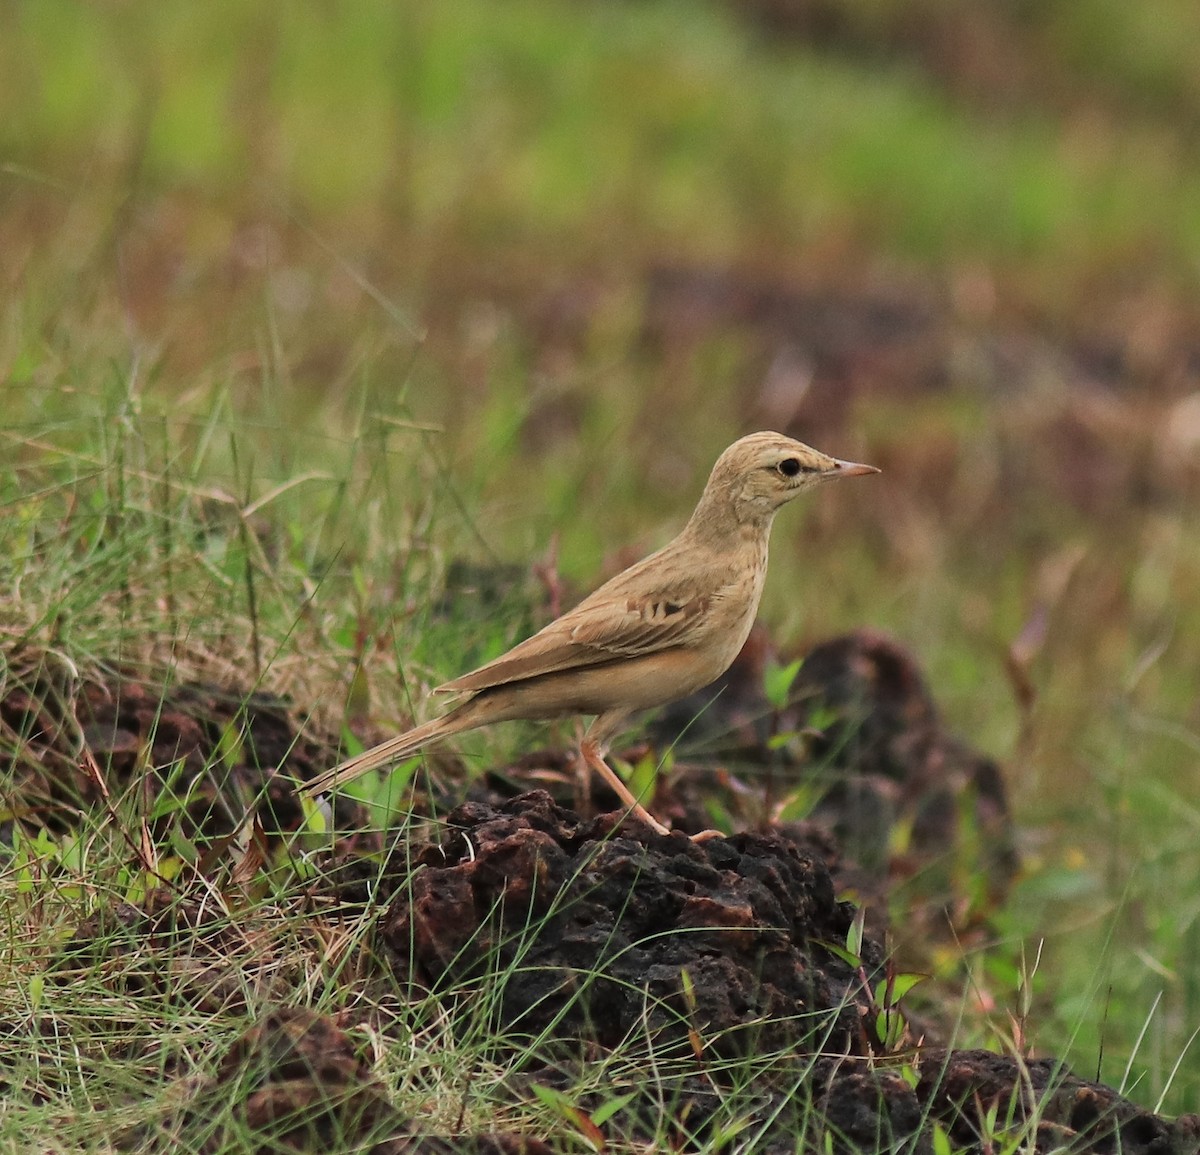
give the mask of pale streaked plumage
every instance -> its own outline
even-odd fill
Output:
[[[544,719],[573,714],[596,715],[581,744],[581,755],[638,816],[663,833],[666,829],[642,808],[604,759],[606,745],[632,713],[687,696],[718,678],[734,660],[753,625],[765,580],[770,527],[778,508],[821,480],[879,472],[873,467],[838,460],[777,433],[761,432],[738,439],[718,459],[694,513],[680,534],[665,547],[612,578],[572,609],[500,657],[437,688],[439,692],[471,695],[444,715],[385,742],[320,775],[303,788],[312,795],[411,756],[434,741],[490,723],[518,719]]]

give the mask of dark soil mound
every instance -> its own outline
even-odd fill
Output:
[[[135,781],[147,810],[157,809],[164,815],[158,826],[175,821],[183,810],[185,836],[202,845],[231,834],[252,804],[267,834],[296,830],[304,820],[292,780],[308,778],[337,758],[335,747],[296,729],[290,703],[274,695],[198,682],[153,685],[130,672],[66,683],[50,674],[45,665],[31,659],[11,661],[0,699],[0,757],[12,767],[14,788],[29,819],[54,831],[75,826],[80,810],[121,794]],[[342,804],[349,820],[357,814],[352,804]],[[166,803],[168,798],[182,799],[177,808]]]
[[[756,1079],[764,1151],[932,1150],[937,1127],[961,1150],[991,1151],[1004,1134],[1032,1121],[1037,1142],[1023,1149],[1158,1153],[1200,1150],[1200,1118],[1165,1121],[1106,1087],[1081,1080],[1053,1060],[1020,1060],[987,1052],[913,1048],[900,1031],[889,1036],[877,997],[886,970],[880,946],[865,940],[855,960],[845,948],[855,909],[836,900],[827,868],[780,834],[743,834],[696,843],[679,834],[662,836],[619,814],[582,821],[538,791],[496,807],[472,802],[451,813],[447,841],[422,851],[407,884],[395,891],[380,931],[400,976],[457,999],[459,1014],[472,1015],[472,994],[486,976],[501,992],[488,1017],[520,1047],[539,1037],[557,1041],[529,1052],[550,1057],[541,1081],[553,1082],[568,1039],[583,1057],[645,1031],[659,1063],[670,1058],[670,1076],[659,1075],[642,1115],[648,1135],[665,1093],[694,1138],[720,1110],[725,1080],[744,1079],[749,1067],[719,1061],[768,1059]]]
[[[576,798],[576,778],[561,752],[532,754],[515,767],[446,788],[456,805],[445,823],[411,828],[407,836],[361,829],[362,812],[338,802],[338,845],[302,901],[319,923],[352,906],[385,904],[375,943],[357,962],[366,981],[383,966],[442,1001],[449,1022],[480,1025],[523,1062],[512,1093],[532,1094],[521,1080],[572,1088],[580,1069],[641,1045],[654,1079],[634,1079],[627,1109],[607,1122],[608,1141],[661,1142],[682,1149],[713,1142],[726,1126],[755,1127],[754,1151],[933,1150],[938,1126],[957,1150],[994,1151],[1026,1120],[1035,1123],[1037,1151],[1197,1152],[1200,1124],[1194,1116],[1171,1123],[1051,1062],[932,1047],[935,1030],[910,1028],[888,993],[889,966],[878,936],[894,884],[968,852],[999,896],[1017,867],[999,768],[945,730],[915,660],[888,637],[859,631],[813,649],[780,706],[763,692],[771,648],[758,636],[718,686],[722,694],[668,709],[651,732],[659,751],[684,739],[654,806],[683,830],[711,826],[712,805],[744,832],[702,841],[656,834],[619,814],[586,815],[560,804]],[[214,1085],[192,1090],[183,1121],[202,1125],[207,1095],[240,1105],[239,1127],[287,1147],[354,1142],[375,1152],[547,1150],[538,1141],[512,1136],[438,1137],[396,1114],[341,1021],[285,1008],[291,970],[214,907],[207,887],[235,830],[255,835],[219,888],[234,897],[272,853],[271,836],[299,830],[304,817],[292,786],[336,759],[333,747],[297,732],[285,701],[198,684],[152,687],[127,676],[78,685],[11,662],[0,699],[0,751],[12,768],[11,826],[70,828],[88,806],[110,807],[127,790],[140,790],[147,836],[192,840],[191,869],[138,904],[118,904],[80,926],[54,971],[59,982],[112,956],[127,956],[126,989],[173,992],[194,1005],[216,1004],[259,1021],[227,1054]],[[777,802],[799,787],[818,797],[806,822],[781,821]],[[984,920],[987,911],[956,906],[952,868],[929,905]],[[876,899],[865,936],[841,893],[850,886]],[[917,905],[899,930],[926,935]],[[185,808],[158,805],[167,791],[187,799]],[[221,977],[242,954],[255,965]],[[420,842],[415,830],[440,830],[436,843]]]
[[[403,976],[433,988],[464,987],[492,972],[502,976],[501,1027],[532,1036],[547,1031],[613,1048],[643,1023],[661,1047],[690,1043],[692,1032],[720,1055],[799,1046],[860,1056],[871,1052],[873,1019],[859,968],[820,944],[844,944],[856,911],[836,899],[826,867],[780,835],[741,834],[697,843],[678,833],[663,837],[611,813],[585,822],[536,790],[498,807],[469,802],[449,815],[450,839],[421,852],[407,887],[394,898],[381,931]],[[864,965],[873,974],[883,964],[880,950],[872,945]]]

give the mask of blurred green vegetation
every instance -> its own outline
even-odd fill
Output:
[[[986,6],[925,3],[903,18],[889,5],[825,5],[842,18],[845,42],[826,52],[774,31],[717,4],[509,3],[501,19],[486,2],[235,5],[76,4],[53,0],[7,6],[0,57],[11,81],[0,100],[8,163],[92,196],[108,183],[114,196],[179,187],[272,211],[428,235],[450,234],[460,246],[518,245],[643,257],[648,248],[740,259],[756,250],[865,248],[933,261],[975,259],[1015,266],[1058,290],[1084,275],[1130,268],[1194,279],[1200,252],[1200,184],[1190,159],[1199,100],[1189,49],[1200,23],[1190,5],[1012,6],[1011,27],[973,29]],[[980,74],[959,79],[979,91],[968,101],[920,65],[920,48],[946,71],[961,57]],[[957,43],[992,32],[999,61],[1018,71],[988,93],[987,39],[969,52]],[[1017,101],[1007,92],[1030,74],[1045,98]],[[888,57],[889,36],[909,50]]]
[[[1132,1052],[1138,1100],[1153,1105],[1183,1055],[1167,1104],[1184,1110],[1200,1089],[1200,1052],[1184,1051],[1200,1016],[1197,806],[1200,756],[1200,440],[1187,399],[1200,394],[1200,180],[1199,9],[1192,3],[750,3],[431,0],[187,5],[16,0],[0,9],[0,355],[13,511],[21,483],[66,487],[55,463],[111,481],[123,430],[162,429],[144,475],[173,469],[242,508],[308,471],[321,476],[255,511],[274,518],[299,590],[333,620],[303,631],[281,618],[273,653],[290,688],[340,701],[365,630],[401,665],[415,646],[432,684],[500,635],[423,645],[423,605],[446,556],[527,563],[557,542],[558,565],[577,590],[662,540],[687,513],[712,459],[738,433],[776,419],[828,450],[884,466],[878,485],[826,496],[781,518],[764,616],[783,643],[796,646],[858,623],[890,628],[915,649],[953,726],[1006,762],[1031,872],[999,920],[1005,941],[978,961],[975,981],[1000,1005],[1021,943],[1048,938],[1029,1035],[1037,1045],[1116,1082]],[[32,624],[44,622],[64,589],[104,597],[122,584],[93,571],[51,574],[39,591],[34,566],[22,575]],[[92,653],[164,618],[127,619],[118,640],[76,615],[75,652]],[[1022,709],[1004,664],[1015,645],[1036,696]],[[790,315],[832,303],[827,327],[808,343]],[[774,408],[762,383],[776,369],[797,403]],[[399,721],[410,704],[376,690],[375,717]],[[224,636],[218,622],[194,622],[191,637]]]

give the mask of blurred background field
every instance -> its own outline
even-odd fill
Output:
[[[1003,762],[1022,834],[1026,873],[976,960],[976,994],[1001,1024],[1016,1005],[1019,961],[1045,939],[1024,1040],[1150,1105],[1185,1111],[1200,1101],[1200,903],[1200,67],[1200,8],[1184,0],[1140,4],[841,0],[545,0],[192,5],[16,0],[0,8],[0,344],[9,638],[57,646],[76,660],[162,657],[256,677],[308,708],[400,722],[411,704],[394,682],[350,685],[359,657],[421,655],[420,683],[435,684],[478,656],[462,639],[424,633],[425,600],[451,558],[528,567],[551,556],[577,592],[666,539],[690,509],[714,456],[739,433],[772,426],[885,473],[781,516],[762,617],[787,650],[858,624],[888,629],[918,655],[951,727]],[[185,618],[147,574],[163,561],[150,527],[117,562],[95,547],[73,568],[39,569],[36,551],[120,483],[147,495],[164,476],[186,481],[195,502],[273,524],[279,614],[253,642],[222,623],[221,556]],[[495,647],[529,624],[514,613],[486,640]]]

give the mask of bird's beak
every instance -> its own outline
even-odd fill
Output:
[[[872,474],[882,472],[877,467],[837,459],[833,459],[833,468],[825,475],[829,477],[848,477]]]

